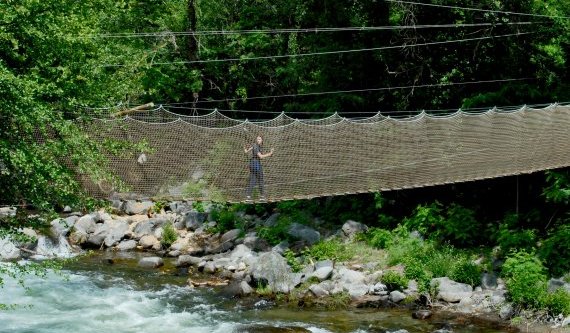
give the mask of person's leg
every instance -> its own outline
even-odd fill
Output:
[[[252,161],[249,166],[250,172],[248,186],[246,190],[246,195],[247,199],[250,199],[252,194],[253,188],[254,188],[256,184],[257,178],[255,170],[255,166],[253,162],[254,161]]]
[[[263,170],[260,164],[259,167],[257,175],[257,181],[259,185],[260,195],[261,197],[265,197],[264,182]]]

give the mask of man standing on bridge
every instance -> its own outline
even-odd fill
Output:
[[[274,150],[272,148],[269,153],[262,153],[263,138],[261,136],[257,136],[254,144],[248,147],[243,148],[245,153],[252,152],[252,156],[249,163],[250,176],[249,177],[249,184],[246,191],[246,201],[251,201],[251,197],[253,189],[257,184],[259,187],[260,196],[259,201],[266,201],[265,196],[263,175],[263,171],[261,163],[261,159],[269,157],[273,155]]]

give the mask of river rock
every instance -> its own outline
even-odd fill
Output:
[[[501,319],[506,320],[510,319],[514,314],[514,309],[511,303],[504,303],[501,307],[499,311],[499,315]]]
[[[329,279],[332,275],[333,271],[333,267],[331,266],[324,266],[319,268],[312,273],[311,276],[317,278],[319,281],[323,281]]]
[[[87,244],[88,245],[95,247],[100,247],[103,243],[105,238],[109,233],[110,227],[108,224],[104,223],[99,223],[98,225],[97,223],[94,232],[88,235]]]
[[[120,242],[116,247],[117,250],[122,251],[127,251],[135,249],[137,245],[137,242],[134,240],[127,240]]]
[[[395,303],[399,303],[400,302],[406,298],[406,295],[403,293],[399,291],[395,290],[395,291],[390,292],[389,297],[391,301]]]
[[[260,255],[259,256],[257,261],[251,269],[253,279],[258,282],[256,283],[265,284],[270,287],[273,292],[289,293],[300,281],[300,275],[297,282],[296,275],[291,274],[291,270],[285,259],[280,255],[274,252],[267,252]]]
[[[185,237],[179,237],[181,238],[177,238],[175,242],[170,246],[170,249],[174,251],[183,251],[187,249],[189,245],[189,239]]]
[[[95,231],[96,225],[94,217],[91,215],[86,215],[79,218],[74,225],[74,230],[75,232],[79,232],[86,235]]]
[[[445,276],[440,278],[435,278],[431,280],[430,285],[433,287],[437,286],[438,290],[437,298],[451,303],[458,302],[462,299],[471,297],[473,289],[472,286],[454,281]]]
[[[72,257],[73,253],[72,249],[67,240],[64,236],[60,236],[54,240],[46,236],[40,235],[37,239],[37,245],[35,251],[37,255],[43,256],[47,258],[67,258]]]
[[[151,235],[147,235],[142,237],[141,237],[139,241],[139,245],[142,246],[143,249],[154,248],[156,247],[156,244],[160,244],[158,240],[155,236]]]
[[[214,274],[216,271],[216,267],[214,263],[215,262],[210,261],[206,263],[203,269],[204,273]]]
[[[122,209],[126,214],[131,215],[137,215],[145,213],[147,213],[149,209],[153,208],[154,207],[154,203],[150,201],[136,202],[138,201],[131,200],[127,200],[123,205]]]
[[[254,291],[252,287],[245,281],[241,281],[239,285],[239,294],[244,295],[250,295]]]
[[[316,297],[322,297],[329,296],[329,292],[317,284],[314,284],[310,286],[309,289]]]
[[[274,213],[268,217],[263,223],[263,226],[270,227],[274,227],[277,225],[279,216],[280,216],[280,213]]]
[[[418,319],[423,320],[431,317],[432,316],[432,312],[428,310],[417,310],[412,313],[412,317],[415,319]]]
[[[361,223],[351,220],[347,220],[343,225],[341,230],[342,230],[344,236],[351,238],[355,236],[356,234],[364,232],[368,230],[367,226]]]
[[[320,241],[320,233],[312,228],[298,223],[292,223],[289,227],[288,231],[288,235],[293,237],[304,241],[308,244],[311,245]]]
[[[139,267],[152,268],[156,268],[160,267],[164,265],[162,258],[158,257],[144,257],[146,258],[141,258],[138,263]]]
[[[235,241],[239,236],[241,232],[241,229],[232,229],[223,234],[220,239],[221,243],[226,243]]]
[[[189,211],[191,212],[187,212],[183,219],[183,222],[187,229],[194,231],[202,226],[207,217],[207,213],[202,213],[195,211]]]
[[[71,229],[75,224],[79,218],[76,216],[70,216],[64,219],[60,218],[54,220],[49,224],[51,225],[50,230],[51,234],[55,237],[63,236],[67,236]]]
[[[352,270],[343,267],[338,270],[337,277],[339,281],[343,287],[349,294],[353,298],[357,298],[363,296],[368,293],[370,287],[365,283],[366,277],[363,273],[358,271]]]
[[[105,246],[110,247],[114,246],[124,238],[129,230],[129,226],[127,222],[122,220],[111,220],[104,222],[108,227],[108,231],[106,237],[104,238],[104,242]]]
[[[15,207],[0,207],[0,218],[12,217],[16,216],[17,208]]]
[[[4,238],[0,238],[0,259],[3,260],[16,260],[20,258],[21,257],[21,253],[20,249],[16,246],[16,244],[6,237]]]
[[[561,279],[551,278],[548,282],[548,291],[551,292],[555,292],[557,289],[562,288],[570,292],[570,284],[565,282],[563,279]]]
[[[388,290],[386,285],[382,283],[379,282],[370,287],[369,292],[369,294],[376,295],[388,295]]]
[[[498,279],[497,275],[493,272],[489,273],[483,273],[481,279],[481,286],[483,290],[492,289],[496,289],[498,285]]]

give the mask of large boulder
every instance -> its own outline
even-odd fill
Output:
[[[77,220],[74,225],[74,231],[79,232],[85,234],[93,233],[95,230],[96,226],[96,222],[93,216],[91,215],[84,215]]]
[[[106,247],[111,247],[115,245],[121,241],[126,235],[129,230],[129,226],[126,221],[118,220],[112,220],[104,223],[108,225],[108,233],[104,239],[104,243]]]
[[[6,238],[0,238],[0,260],[16,260],[20,258],[21,256],[21,252],[14,242],[12,242],[9,238],[5,237]]]
[[[145,213],[149,212],[147,211],[153,207],[154,207],[154,203],[150,201],[148,201],[138,202],[133,200],[129,200],[124,203],[122,208],[125,213],[129,215],[136,215]]]
[[[433,288],[437,286],[438,290],[437,298],[451,303],[460,302],[462,298],[467,298],[471,297],[473,290],[472,286],[454,281],[446,277],[441,277],[439,278],[435,278],[431,280],[430,284]]]
[[[337,278],[343,287],[349,294],[353,298],[357,298],[366,295],[371,288],[366,284],[366,276],[362,272],[351,270],[343,267],[338,270]]]
[[[177,267],[181,267],[196,266],[201,262],[203,261],[201,258],[188,255],[180,255],[175,262],[175,266]]]
[[[88,245],[95,247],[101,247],[110,230],[109,225],[105,223],[98,223],[100,224],[96,224],[96,228],[95,228],[94,232],[88,235],[87,244]]]
[[[187,212],[183,219],[183,223],[186,227],[188,229],[194,231],[200,228],[206,220],[208,214],[195,211],[189,211],[191,212]]]
[[[67,236],[68,234],[79,218],[76,216],[70,216],[64,219],[62,218],[55,219],[49,224],[51,225],[50,230],[51,234],[55,237],[63,236]]]
[[[356,234],[364,232],[368,230],[367,226],[361,223],[352,220],[348,220],[343,224],[342,229],[343,235],[349,238],[353,238]]]
[[[138,264],[140,267],[151,268],[156,268],[160,267],[164,265],[162,258],[158,257],[146,257],[140,259]]]
[[[139,240],[139,244],[143,249],[147,249],[151,248],[156,249],[160,249],[160,243],[156,237],[152,235],[145,235]]]
[[[254,267],[252,267],[252,277],[259,284],[267,285],[272,291],[277,292],[288,293],[296,287],[296,284],[300,282],[300,278],[298,279],[291,274],[291,270],[285,259],[280,255],[274,252],[267,252],[260,255]]]
[[[46,236],[40,235],[37,239],[37,245],[35,251],[37,255],[43,256],[49,258],[67,258],[73,256],[73,251],[66,238],[60,235],[56,240]]]
[[[293,237],[304,241],[310,245],[319,242],[321,237],[319,232],[308,226],[297,223],[292,223],[289,227],[288,234]]]
[[[116,248],[119,251],[129,251],[135,249],[137,245],[137,242],[134,240],[124,240],[117,245]]]
[[[155,235],[155,230],[161,227],[168,222],[168,219],[161,217],[157,217],[155,218],[149,218],[151,219],[141,221],[136,224],[133,229],[132,236],[135,239],[139,239],[144,236],[149,235]]]

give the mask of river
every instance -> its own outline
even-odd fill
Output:
[[[456,333],[498,333],[507,331],[486,323],[439,315],[428,321],[413,320],[409,311],[368,309],[332,310],[306,309],[289,306],[276,306],[272,302],[257,298],[241,299],[232,298],[215,288],[189,288],[185,282],[188,277],[167,264],[162,270],[137,268],[138,254],[131,254],[121,257],[110,257],[110,253],[98,253],[83,257],[66,267],[62,275],[51,273],[45,278],[29,278],[26,282],[27,289],[20,288],[15,280],[6,279],[4,287],[0,291],[0,304],[19,304],[13,310],[0,311],[0,332],[21,333],[129,332],[224,333],[240,332],[247,333],[307,332],[372,333],[404,329],[410,332],[432,332],[448,324]]]

